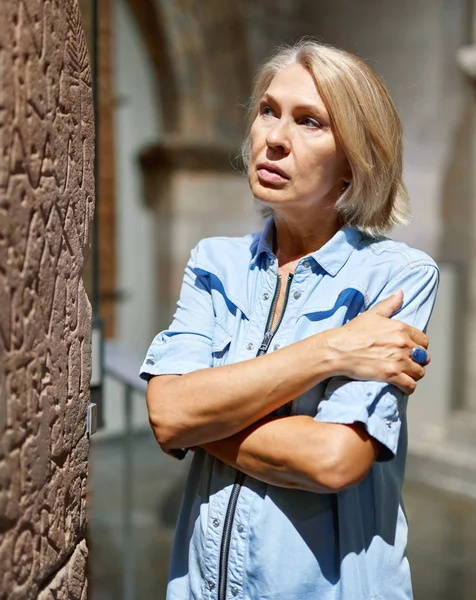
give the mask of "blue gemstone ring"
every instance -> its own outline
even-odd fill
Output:
[[[422,365],[426,363],[428,358],[428,354],[426,350],[420,347],[416,347],[412,350],[411,354],[411,358],[417,363]]]

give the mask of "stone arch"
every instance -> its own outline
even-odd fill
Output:
[[[127,0],[128,5],[142,34],[144,46],[151,59],[154,70],[157,93],[160,97],[160,108],[164,132],[169,133],[174,131],[177,120],[178,100],[178,91],[176,79],[170,48],[168,42],[163,19],[154,0]]]
[[[145,46],[153,62],[160,97],[164,134],[190,138],[234,140],[240,137],[243,113],[242,106],[247,100],[251,81],[251,68],[243,13],[240,1],[224,3],[220,0],[197,3],[193,0],[127,0],[142,33]]]

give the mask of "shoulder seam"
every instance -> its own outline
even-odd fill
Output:
[[[409,262],[405,265],[387,282],[386,287],[392,283],[399,277],[407,271],[410,271],[416,268],[420,267],[424,267],[432,269],[436,272],[439,277],[439,271],[438,267],[434,262],[430,262],[424,259],[420,260]]]

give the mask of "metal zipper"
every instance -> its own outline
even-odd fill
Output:
[[[218,600],[226,600],[227,578],[228,565],[231,537],[234,517],[239,496],[243,482],[245,478],[245,474],[238,471],[232,490],[227,508],[224,525],[220,549],[219,574]]]
[[[281,276],[278,275],[277,280],[275,291],[270,308],[267,319],[265,327],[265,331],[263,339],[259,348],[256,356],[258,357],[266,353],[273,338],[275,334],[275,331],[272,331],[271,328],[272,321],[275,313],[281,287],[282,281]],[[284,311],[284,305],[283,308]]]
[[[231,493],[227,508],[220,547],[219,570],[218,600],[226,600],[228,566],[231,536],[236,508],[242,485],[245,478],[245,474],[238,471]],[[266,324],[264,336],[256,356],[261,356],[267,352],[272,341],[283,319],[289,296],[293,274],[289,274],[287,280],[284,301],[282,309],[275,327],[271,331],[271,327],[279,296],[282,281],[280,276],[278,275],[276,287]]]

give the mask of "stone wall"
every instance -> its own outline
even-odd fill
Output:
[[[76,0],[3,0],[0,5],[0,504],[0,600],[86,599],[85,565],[87,552],[85,540],[85,513],[88,443],[85,433],[86,409],[89,398],[90,358],[90,307],[82,282],[82,271],[87,252],[94,202],[93,147],[94,138],[90,67]]]

